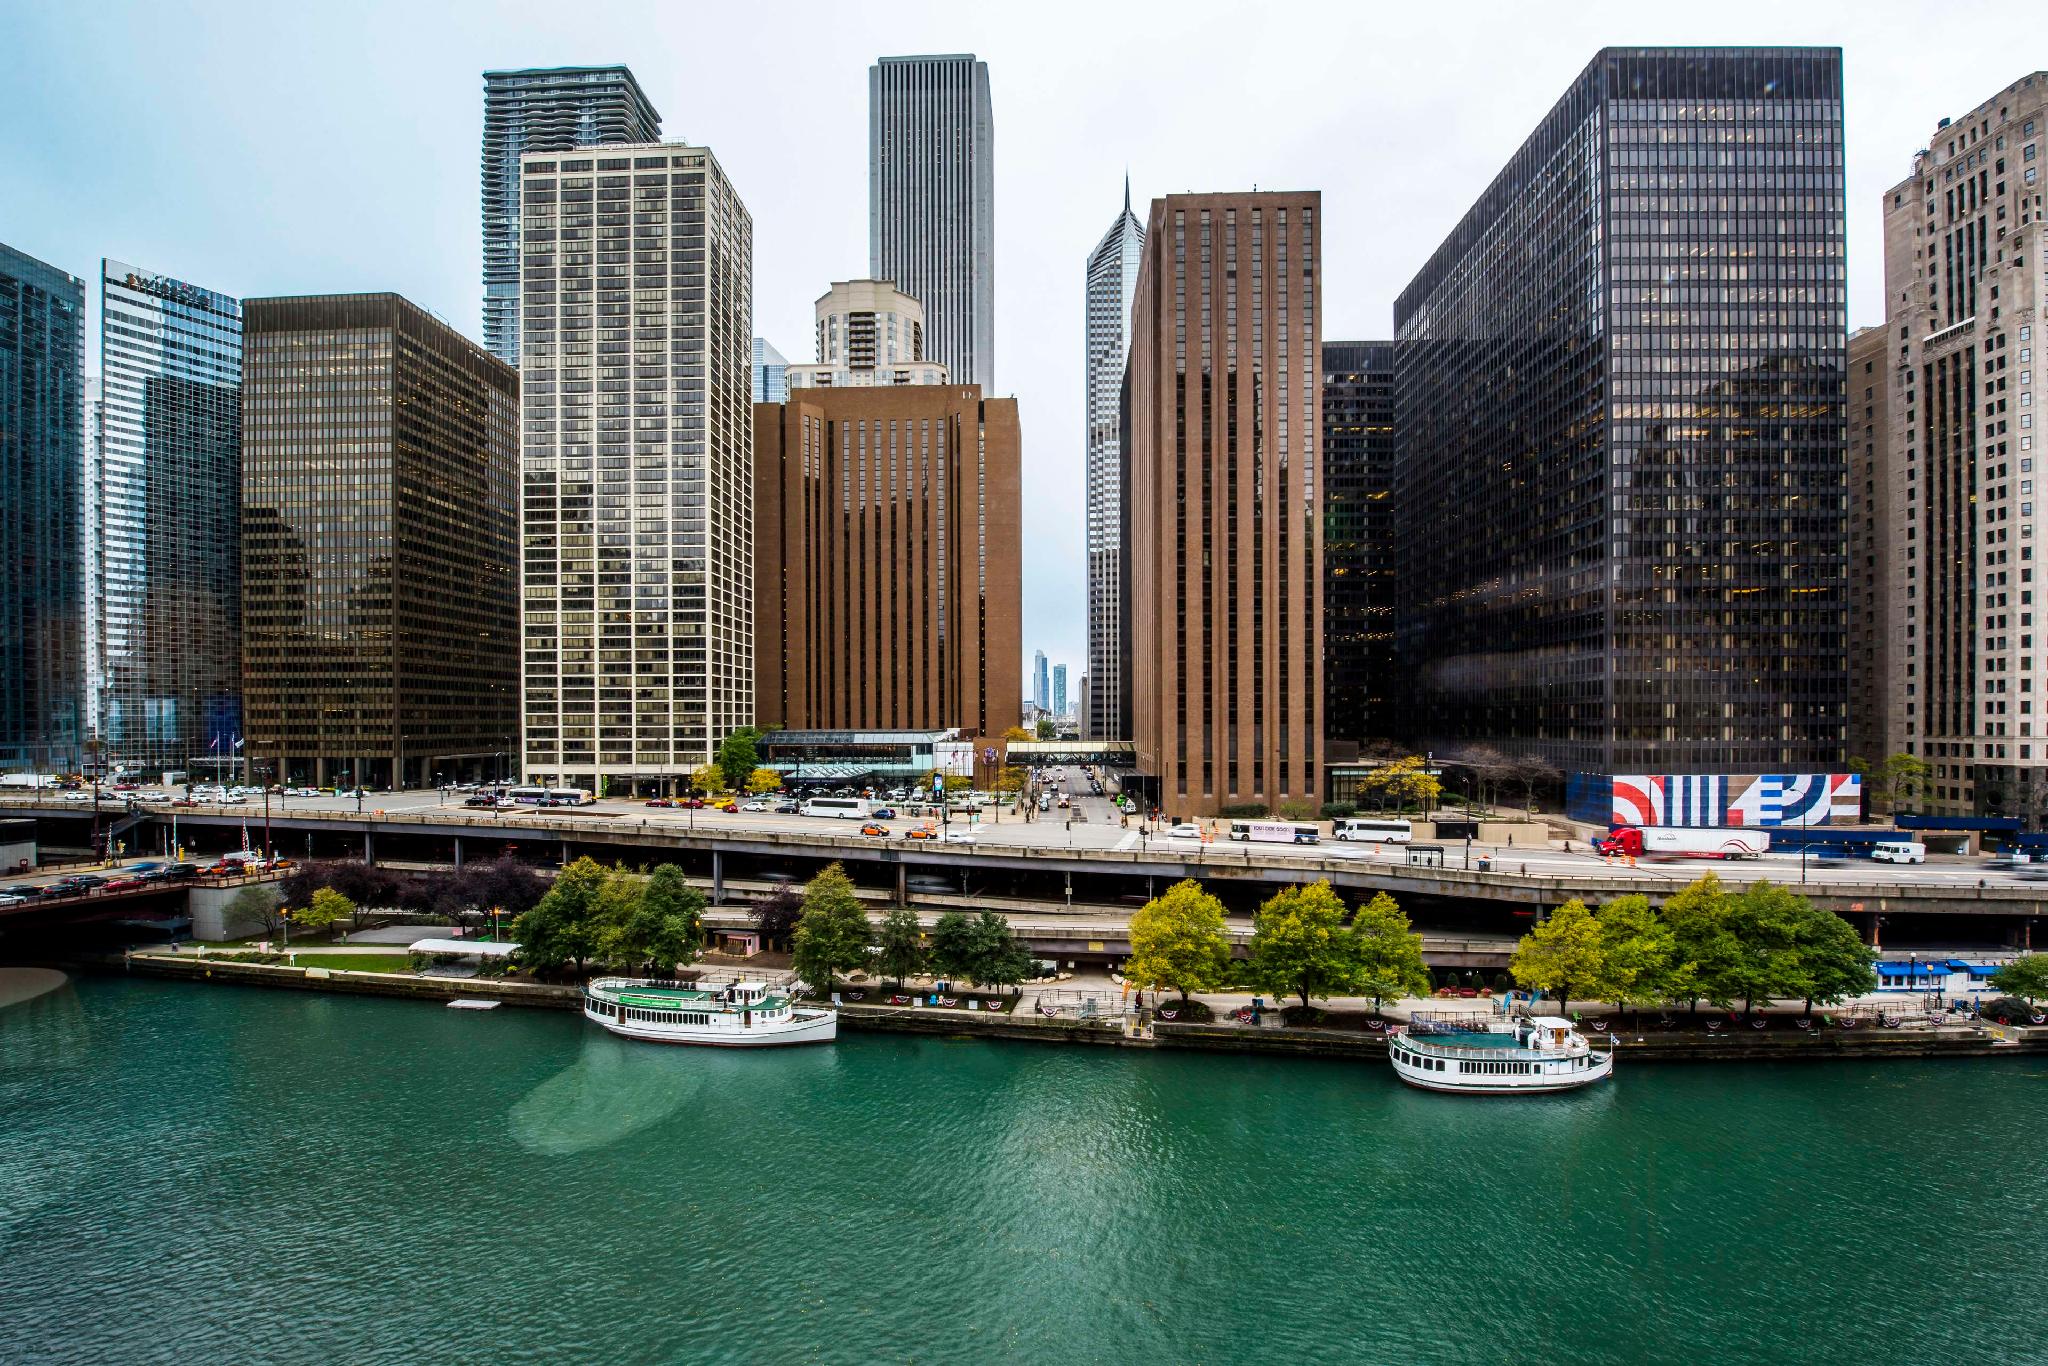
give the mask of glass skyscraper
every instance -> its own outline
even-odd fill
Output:
[[[1574,771],[1769,773],[1826,770],[1842,762],[1846,723],[1846,548],[1845,305],[1842,72],[1839,49],[1605,49],[1597,55],[1401,295],[1396,306],[1397,504],[1400,510],[1398,661],[1413,707],[1403,731],[1418,744],[1484,740]]]
[[[890,282],[923,305],[925,312],[924,358],[946,366],[953,382],[979,385],[985,395],[994,395],[993,122],[988,67],[970,54],[882,57],[870,70],[870,277]]]
[[[47,772],[76,771],[84,764],[83,470],[85,403],[83,365],[85,309],[83,280],[0,243],[0,768]]]
[[[109,765],[146,770],[230,763],[241,731],[240,536],[242,306],[230,296],[113,260],[102,261],[101,417],[87,459],[90,566],[87,609],[94,709]]]
[[[752,400],[756,403],[783,403],[788,401],[787,360],[776,348],[763,337],[755,336],[752,341],[753,352],[752,367]]]
[[[1122,654],[1123,650],[1120,401],[1130,339],[1131,305],[1144,243],[1144,228],[1131,210],[1128,179],[1121,213],[1087,259],[1085,295],[1086,495],[1087,612],[1088,647],[1082,736],[1089,739],[1127,739],[1129,722],[1122,709]]]
[[[482,153],[482,197],[485,347],[494,355],[517,369],[520,356],[520,158],[525,151],[548,152],[601,144],[651,142],[660,139],[660,117],[626,65],[495,71],[484,73],[485,101]]]
[[[1391,497],[1396,449],[1394,421],[1394,344],[1386,342],[1326,341],[1322,347],[1323,388],[1325,729],[1333,758],[1345,758],[1367,737],[1392,737],[1395,725],[1393,700],[1400,690],[1394,679],[1393,622],[1395,607],[1393,549],[1400,529]]]

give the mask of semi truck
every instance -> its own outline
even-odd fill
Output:
[[[1770,837],[1767,831],[1754,828],[1720,828],[1623,826],[1614,828],[1605,838],[1594,843],[1598,852],[1610,856],[1669,855],[1706,858],[1757,858],[1769,849]]]

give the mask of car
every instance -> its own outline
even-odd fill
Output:
[[[771,804],[764,800],[755,799],[742,804],[741,810],[748,812],[767,812],[771,810]]]
[[[860,835],[874,837],[887,837],[889,833],[888,828],[872,822],[862,824],[860,828]]]
[[[15,898],[19,903],[39,898],[44,894],[44,887],[37,884],[24,884],[0,888],[0,895]]]
[[[1179,839],[1200,839],[1203,833],[1199,825],[1191,822],[1181,822],[1168,827],[1163,833],[1166,838]]]
[[[186,862],[172,863],[164,870],[167,880],[188,880],[197,876],[200,871],[198,864]]]
[[[667,809],[674,808],[677,804],[673,798],[657,797],[645,801],[644,806],[651,808]]]
[[[775,814],[783,814],[787,815],[800,814],[801,808],[800,804],[792,801],[783,801],[775,804],[772,809]]]
[[[937,840],[941,835],[937,828],[929,826],[919,826],[906,831],[904,837],[913,840]]]
[[[65,801],[94,801],[94,794],[85,790],[67,790],[60,794],[59,799]]]
[[[725,800],[715,804],[715,809],[727,813],[737,813],[740,809],[738,803],[730,800]]]
[[[103,884],[102,890],[108,892],[139,890],[147,885],[141,877],[122,877],[110,880]]]
[[[705,809],[706,803],[703,799],[695,797],[687,797],[674,800],[674,806],[680,809]]]
[[[108,878],[94,874],[75,874],[62,879],[64,883],[79,887],[90,888],[101,887],[107,884]]]
[[[13,906],[26,904],[28,898],[0,891],[0,906]]]
[[[878,806],[871,810],[870,815],[876,820],[888,820],[895,819],[897,814],[894,809],[886,806]]]
[[[1989,871],[2012,871],[2033,866],[2031,861],[2026,855],[2003,855],[1987,859],[1982,866]]]
[[[972,831],[945,831],[941,837],[943,842],[950,844],[976,844],[979,837]]]
[[[486,795],[478,794],[466,798],[462,804],[467,808],[489,808],[497,806],[498,798]]]

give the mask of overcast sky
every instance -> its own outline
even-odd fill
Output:
[[[866,70],[877,55],[969,51],[989,63],[996,123],[996,386],[1019,397],[1024,431],[1025,662],[1040,648],[1078,679],[1085,654],[1083,527],[1083,260],[1118,210],[1127,167],[1138,204],[1158,193],[1264,187],[1323,191],[1325,338],[1386,337],[1395,294],[1601,45],[1821,44],[1846,50],[1851,326],[1882,320],[1879,202],[1942,117],[1958,115],[2048,59],[2018,41],[2040,33],[2013,3],[1720,3],[1671,9],[1636,3],[1474,4],[927,3],[471,3],[365,0],[339,5],[0,1],[0,240],[90,280],[102,255],[239,295],[397,290],[479,340],[481,72],[486,69],[627,62],[663,116],[665,136],[711,146],[755,218],[755,326],[792,360],[811,360],[811,303],[830,281],[867,273]]]

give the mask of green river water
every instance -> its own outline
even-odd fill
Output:
[[[1612,1085],[1568,1097],[1483,1100],[1411,1092],[1383,1066],[857,1035],[823,1047],[742,1053],[621,1043],[569,1012],[457,1012],[423,1004],[100,978],[0,1010],[0,1361],[409,1363],[426,1361],[1635,1362],[2012,1362],[2048,1360],[2047,1062],[1624,1068]]]

